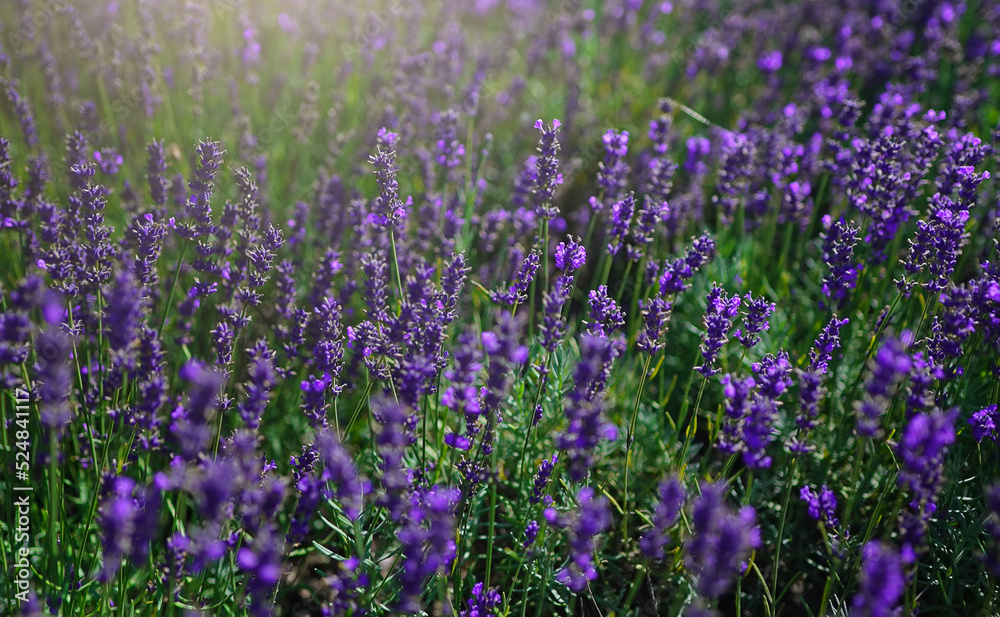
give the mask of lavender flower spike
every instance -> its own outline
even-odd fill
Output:
[[[536,213],[541,220],[552,220],[559,211],[552,204],[556,188],[563,183],[563,177],[559,170],[559,161],[557,156],[560,148],[557,136],[561,123],[557,118],[547,128],[539,118],[533,126],[542,133],[537,147],[539,155],[536,159],[533,198]]]
[[[872,541],[865,545],[863,552],[864,563],[863,572],[860,577],[859,591],[853,598],[851,614],[861,617],[888,617],[895,614],[897,604],[905,588],[905,582],[899,553],[877,541]]]
[[[403,214],[403,204],[400,199],[397,180],[396,153],[394,145],[399,135],[383,128],[378,131],[378,142],[375,153],[369,157],[369,161],[374,167],[376,180],[380,192],[374,203],[374,213],[376,222],[385,227],[394,228]]]
[[[733,320],[737,316],[741,300],[739,295],[727,296],[721,287],[715,285],[708,295],[708,305],[704,319],[706,333],[702,340],[701,350],[705,361],[702,365],[696,368],[704,377],[708,378],[718,373],[719,369],[713,366],[716,362],[719,354],[728,339],[727,335]]]
[[[735,337],[748,349],[754,347],[760,340],[759,332],[769,330],[770,326],[768,319],[777,306],[763,298],[754,298],[749,292],[745,297],[747,308],[745,323],[745,328],[736,330]]]

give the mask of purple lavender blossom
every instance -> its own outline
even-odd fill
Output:
[[[859,589],[852,601],[852,615],[867,617],[889,617],[895,614],[896,608],[905,588],[905,582],[899,553],[876,540],[866,544],[863,550],[863,570],[859,578]]]
[[[809,516],[815,520],[820,521],[828,527],[835,527],[838,523],[836,516],[837,499],[834,492],[825,485],[823,485],[818,492],[813,490],[810,486],[803,486],[800,490],[800,499],[807,503]]]
[[[972,428],[973,435],[978,443],[982,443],[984,439],[989,439],[995,442],[998,440],[998,426],[1000,426],[1000,413],[998,413],[998,405],[992,404],[976,411],[968,421]]]
[[[559,276],[554,282],[552,290],[544,292],[542,300],[543,320],[540,329],[542,336],[542,345],[549,353],[553,352],[565,336],[566,332],[566,324],[562,315],[564,307],[571,297],[573,276]]]
[[[525,537],[523,543],[523,547],[526,548],[530,547],[535,542],[540,526],[537,520],[534,519],[527,522],[524,533]]]
[[[604,198],[591,197],[590,201],[591,207],[596,211],[600,211],[609,203],[614,203],[619,200],[626,184],[629,171],[629,167],[625,159],[628,153],[628,147],[629,135],[627,131],[616,131],[610,128],[602,138],[605,151],[605,156],[603,162],[599,163],[599,168],[597,181]]]
[[[593,488],[585,487],[577,492],[578,511],[570,515],[559,515],[554,508],[547,508],[544,513],[546,520],[551,526],[565,530],[570,553],[568,564],[556,573],[556,580],[578,593],[584,590],[591,581],[596,580],[598,574],[592,557],[596,544],[595,539],[598,534],[613,524],[608,501],[604,496],[595,498]]]
[[[649,195],[645,195],[635,217],[635,224],[632,228],[628,248],[628,253],[630,260],[637,261],[642,258],[646,246],[653,242],[656,236],[659,225],[670,215],[670,209],[666,201],[656,202]]]
[[[459,611],[459,617],[496,617],[495,609],[502,599],[500,593],[496,590],[491,588],[484,591],[484,584],[478,581],[473,587],[471,591],[471,596],[466,602],[468,609],[463,609]]]
[[[918,221],[916,237],[910,241],[910,252],[907,260],[903,262],[905,270],[914,276],[926,270],[929,276],[924,285],[929,292],[938,292],[946,287],[957,263],[959,254],[969,235],[964,231],[969,218],[969,211],[961,207],[947,196],[937,193],[931,199],[931,218],[927,221]]]
[[[395,228],[404,214],[403,203],[400,199],[397,178],[396,156],[395,143],[398,139],[399,135],[383,128],[378,131],[378,142],[375,153],[369,157],[369,161],[375,169],[375,177],[380,191],[375,201],[373,209],[376,223],[384,227]]]
[[[475,424],[480,412],[478,391],[474,384],[477,376],[482,368],[482,355],[476,343],[476,338],[472,333],[464,332],[458,336],[458,346],[453,352],[453,365],[442,374],[451,383],[441,396],[441,404],[454,412],[463,414],[466,420],[467,436],[453,433],[446,434],[445,441],[451,446],[466,451],[471,445],[470,440],[479,430]]]
[[[726,593],[742,570],[744,561],[749,557],[751,551],[761,545],[760,531],[756,524],[756,515],[753,507],[745,506],[737,513],[733,513],[725,503],[725,488],[719,484],[703,483],[701,487],[701,495],[694,503],[691,515],[692,537],[687,541],[685,563],[697,576],[698,593],[707,598],[716,598]]]
[[[524,320],[512,317],[510,313],[506,311],[500,315],[499,322],[493,331],[484,332],[481,337],[483,347],[489,359],[486,382],[481,399],[481,410],[486,418],[486,429],[482,439],[482,446],[485,453],[491,453],[494,445],[495,433],[495,425],[502,421],[501,407],[511,386],[511,372],[527,361],[528,353],[527,348],[519,343],[519,334]]]
[[[617,428],[603,418],[604,403],[595,395],[595,388],[604,378],[608,354],[613,352],[614,343],[606,337],[585,334],[580,339],[581,358],[574,373],[574,387],[565,406],[565,413],[569,423],[565,432],[558,434],[555,439],[556,445],[568,453],[567,473],[574,482],[581,482],[586,476],[596,459],[596,448],[602,439],[613,440],[617,438]]]
[[[34,117],[28,100],[19,93],[17,89],[18,83],[15,81],[10,81],[6,79],[0,79],[0,83],[4,86],[7,97],[14,109],[14,112],[21,126],[25,142],[30,148],[34,148],[38,143],[38,137]]]
[[[860,228],[841,219],[834,223],[829,215],[823,217],[823,259],[830,271],[824,278],[822,293],[829,298],[835,307],[840,308],[847,302],[849,292],[855,288],[862,266],[853,260],[853,254]]]
[[[529,503],[536,504],[541,500],[547,486],[551,474],[558,460],[558,454],[553,454],[552,459],[543,459],[540,463],[534,479],[534,486],[532,494],[529,498]]]
[[[559,170],[558,154],[560,147],[557,136],[561,123],[555,118],[547,128],[539,118],[534,126],[541,134],[538,146],[539,155],[536,160],[534,172],[533,201],[536,213],[541,220],[552,220],[558,213],[557,208],[553,206],[553,198],[557,187],[563,184],[563,177]]]
[[[759,469],[768,468],[773,460],[765,451],[773,439],[775,422],[782,403],[778,399],[793,382],[789,377],[790,369],[787,353],[781,352],[776,355],[767,354],[760,362],[753,364],[756,388],[754,395],[749,398],[749,404],[744,403],[746,382],[741,383],[732,379],[727,386],[727,395],[731,387],[735,395],[731,407],[742,406],[743,412],[735,429],[725,429],[723,434],[731,450],[740,451],[745,465],[751,469]],[[727,404],[727,416],[731,416],[728,409],[731,404]],[[733,444],[734,436],[737,441]]]
[[[511,306],[525,302],[527,298],[527,292],[537,272],[540,262],[540,252],[536,249],[532,249],[528,256],[523,260],[514,279],[508,287],[491,292],[491,298],[495,303]]]
[[[667,532],[673,525],[677,519],[683,506],[685,498],[684,486],[678,478],[673,477],[660,482],[658,489],[658,499],[654,509],[652,521],[653,527],[644,533],[639,543],[641,550],[647,558],[655,560],[662,560],[665,556],[664,548],[670,540]]]
[[[662,338],[666,334],[673,304],[658,296],[648,300],[640,300],[638,304],[643,321],[643,328],[637,340],[637,348],[651,356],[663,349]]]
[[[948,448],[955,440],[955,431],[954,426],[958,413],[957,408],[945,413],[936,409],[928,413],[917,413],[910,420],[897,447],[902,463],[902,468],[899,475],[899,485],[907,487],[913,497],[910,507],[928,516],[936,510],[935,500],[944,482],[944,463]]]
[[[419,611],[419,600],[425,580],[432,575],[446,573],[456,555],[456,549],[454,528],[456,523],[454,510],[461,493],[457,489],[434,486],[424,492],[415,500],[409,515],[396,535],[400,541],[403,564],[398,576],[400,591],[397,609],[407,614]]]
[[[123,163],[123,157],[117,153],[114,149],[107,148],[99,151],[95,151],[93,157],[102,173],[109,176],[113,176],[117,174]]]
[[[751,177],[756,150],[754,144],[746,135],[739,133],[732,133],[727,131],[723,133],[723,142],[721,148],[718,189],[720,193],[712,199],[719,209],[719,216],[723,224],[728,224],[732,221],[739,204],[745,200]]]
[[[559,243],[554,252],[554,260],[556,268],[568,274],[577,270],[585,264],[586,260],[586,248],[581,244],[582,240],[578,237],[569,236],[568,241]]]
[[[745,327],[736,330],[735,337],[748,349],[753,348],[760,340],[759,332],[770,330],[769,318],[777,306],[763,298],[754,298],[750,292],[744,298],[747,309],[745,320]]]
[[[211,235],[214,231],[212,219],[211,200],[215,179],[222,165],[222,159],[225,152],[218,141],[199,142],[196,148],[199,158],[199,162],[194,174],[189,183],[191,194],[185,204],[185,212],[189,220],[177,226],[183,238],[193,240]]]
[[[630,192],[622,199],[614,203],[611,210],[611,226],[608,232],[610,240],[606,247],[609,255],[614,256],[623,244],[628,233],[635,210],[634,195]]]
[[[416,441],[414,432],[416,425],[416,416],[412,415],[408,409],[383,394],[372,398],[370,403],[373,417],[380,427],[375,439],[378,452],[382,460],[380,471],[380,478],[383,491],[379,498],[378,503],[387,509],[391,518],[395,521],[401,520],[410,508],[411,483],[404,465],[405,450]]]
[[[189,383],[187,403],[176,410],[173,415],[174,421],[170,428],[179,442],[181,452],[186,460],[192,460],[210,445],[212,430],[210,423],[220,403],[218,391],[224,380],[223,375],[200,361],[192,360],[183,366],[180,372],[180,377]]]
[[[858,433],[865,437],[876,437],[879,433],[879,419],[886,410],[898,384],[908,375],[913,366],[912,356],[906,351],[906,345],[912,337],[907,331],[902,338],[891,338],[884,343],[869,364],[872,373],[865,386],[867,396],[858,406]]]
[[[72,350],[70,337],[63,333],[58,326],[59,304],[58,298],[49,294],[44,294],[41,309],[48,326],[35,338],[36,360],[38,367],[38,394],[39,418],[44,426],[60,435],[72,417],[72,411],[68,399],[72,386],[72,380],[69,361]]]
[[[705,362],[701,366],[695,367],[697,371],[707,378],[711,377],[720,371],[713,366],[717,360],[718,356],[728,339],[727,335],[733,321],[737,316],[741,300],[738,295],[728,296],[721,287],[715,285],[707,296],[708,305],[704,318],[706,333],[702,340],[701,349]]]
[[[587,333],[595,335],[600,334],[609,336],[624,326],[624,315],[621,309],[610,296],[606,285],[600,285],[597,289],[589,291],[590,318],[587,324]]]
[[[357,519],[360,514],[365,486],[360,479],[358,472],[350,455],[343,446],[336,434],[328,429],[316,435],[316,447],[324,467],[320,479],[331,487],[347,517],[353,521]]]
[[[459,118],[458,113],[451,108],[437,117],[438,137],[435,147],[436,151],[435,161],[445,169],[452,169],[460,165],[465,155],[465,147],[457,138],[456,128]]]
[[[137,511],[131,495],[136,484],[130,477],[121,476],[113,480],[109,494],[102,503],[100,514],[100,524],[102,531],[103,567],[98,576],[98,581],[107,582],[113,579],[121,566],[123,558],[131,552],[131,543],[135,530]]]
[[[688,282],[699,269],[707,263],[715,254],[715,243],[710,235],[704,234],[694,240],[683,258],[678,258],[670,263],[664,262],[661,273],[659,277],[660,293],[664,295],[678,294],[688,288]]]

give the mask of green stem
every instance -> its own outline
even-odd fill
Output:
[[[627,595],[623,604],[623,608],[626,613],[629,611],[633,603],[638,592],[638,590],[648,571],[649,565],[648,560],[644,560],[642,564],[638,567]]]
[[[60,561],[57,557],[59,553],[54,519],[61,514],[62,509],[59,499],[58,448],[59,450],[58,437],[54,428],[49,428],[49,499],[47,529],[49,549],[50,580],[54,583],[60,579],[58,567]]]
[[[647,354],[643,367],[643,371],[640,380],[636,395],[627,435],[626,440],[626,462],[623,499],[624,503],[623,509],[624,513],[623,518],[623,538],[626,543],[628,539],[629,497],[628,486],[629,488],[629,476],[632,458],[631,454],[636,422],[642,393],[649,369],[652,358],[652,354]]]
[[[401,307],[404,299],[403,288],[401,282],[400,270],[398,264],[396,249],[394,238],[394,231],[390,228],[390,240],[393,263],[397,285],[399,292],[400,307]]]
[[[498,477],[491,478],[490,487],[489,530],[487,540],[487,557],[485,583],[488,588],[490,585],[493,554],[493,548],[495,524],[496,504],[496,486]],[[496,474],[496,464],[497,452],[495,446],[491,454],[492,462],[492,471]]]
[[[780,555],[783,539],[783,534],[787,518],[788,508],[792,487],[795,481],[795,475],[798,459],[793,457],[791,470],[789,472],[789,476],[785,483],[782,510],[777,539],[777,543],[775,547],[775,556],[773,572],[772,596],[777,597],[778,576],[780,567]]]
[[[172,301],[183,263],[184,258],[189,242],[187,239],[183,243],[176,267],[164,306],[163,314],[161,318],[157,333],[157,338],[162,338],[162,334],[166,323],[171,306]]]

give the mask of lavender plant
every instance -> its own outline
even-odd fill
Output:
[[[1000,3],[683,3],[613,0],[561,3],[492,0],[357,4],[181,1],[120,3],[23,0],[0,15],[0,481],[0,615],[457,615],[995,614],[1000,573],[1000,248],[996,166],[1000,159]]]

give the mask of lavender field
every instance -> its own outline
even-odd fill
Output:
[[[376,0],[0,0],[0,615],[97,617],[454,615],[464,617],[839,616],[1000,615],[1000,2],[689,0]]]

